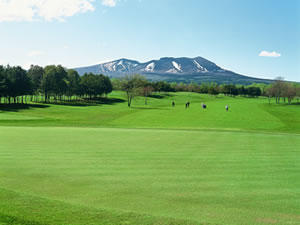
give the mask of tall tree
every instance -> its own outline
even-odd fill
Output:
[[[104,88],[104,94],[106,95],[112,92],[113,88],[113,86],[110,79],[108,78],[110,77],[103,76]]]
[[[37,65],[31,65],[30,69],[27,72],[27,74],[31,81],[32,85],[32,91],[36,96],[40,94],[39,93],[41,88],[41,83],[44,73],[44,68]]]
[[[148,98],[152,93],[154,89],[151,85],[151,83],[145,83],[144,87],[141,88],[141,95],[144,96],[145,100],[145,105],[149,104],[148,103]]]
[[[77,71],[71,69],[67,71],[67,91],[66,93],[69,98],[71,98],[73,96],[79,95],[80,93],[80,77]]]
[[[280,102],[281,97],[283,97],[283,93],[285,88],[285,84],[284,79],[283,77],[280,77],[276,78],[274,83],[272,85],[273,93],[276,100],[276,103],[279,104]]]
[[[271,103],[271,100],[274,96],[275,98],[275,90],[273,86],[274,85],[270,85],[270,86],[266,88],[266,94],[268,98],[269,104]]]
[[[284,92],[284,98],[285,96],[288,100],[288,104],[291,104],[292,100],[297,96],[297,87],[291,83],[290,83],[286,84],[286,86]]]
[[[23,95],[27,95],[32,93],[32,89],[30,79],[27,75],[26,71],[20,67],[19,66],[15,67],[13,67],[7,66],[6,69],[7,73],[7,77],[9,81],[8,84],[8,95],[14,99],[14,103],[18,103],[18,96],[22,96],[21,98],[21,102],[24,103],[23,100]]]
[[[60,65],[59,64],[56,68],[55,80],[56,84],[55,89],[56,94],[60,99],[61,101],[62,96],[66,93],[67,89],[67,72],[65,68]]]
[[[8,88],[8,82],[5,72],[6,72],[4,67],[0,65],[0,105],[2,101],[2,97],[6,97],[8,93],[7,94]]]
[[[89,98],[92,99],[92,97],[97,95],[97,83],[98,83],[96,75],[95,75],[92,73],[85,73],[81,78],[81,86],[82,92],[84,95],[88,95]]]
[[[45,70],[43,77],[41,81],[41,89],[44,94],[45,98],[45,102],[47,102],[50,100],[50,96],[54,96],[54,98],[56,101],[58,96],[61,100],[62,95],[66,93],[67,87],[66,78],[67,80],[67,73],[65,69],[61,66],[49,65],[50,66],[46,66],[44,70]]]
[[[127,96],[128,107],[131,107],[132,101],[133,99],[141,93],[141,88],[143,88],[146,81],[145,77],[142,76],[138,74],[134,74],[136,75],[129,75],[125,76],[122,80],[122,90],[125,91],[125,92]]]

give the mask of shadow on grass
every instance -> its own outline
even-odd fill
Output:
[[[285,106],[286,107],[291,106],[300,105],[300,102],[298,102],[294,101],[289,104],[286,100],[286,102],[281,101],[283,102],[277,103],[275,101],[271,101],[271,104],[268,105],[281,106]]]
[[[299,105],[300,107],[300,102],[295,102],[291,103],[291,105]]]
[[[14,112],[18,112],[20,110],[24,110],[34,108],[45,108],[49,107],[48,105],[36,104],[0,104],[0,112],[3,111]]]
[[[290,106],[298,106],[296,105],[300,106],[300,102],[293,102],[289,104],[290,103],[284,102],[282,103],[274,103],[274,105],[279,106],[289,107]]]
[[[164,108],[154,107],[139,107],[131,106],[132,109],[145,110],[155,110],[153,109],[158,110],[170,110],[168,108]]]
[[[125,100],[116,98],[91,98],[93,99],[83,98],[85,99],[77,100],[65,101],[61,101],[46,103],[44,104],[52,105],[56,105],[73,106],[77,106],[84,107],[88,106],[107,105],[111,105],[125,102]],[[42,104],[45,102],[38,102]]]
[[[24,110],[34,108],[46,108],[51,106],[49,105],[54,105],[75,106],[85,107],[89,106],[106,105],[111,105],[124,102],[126,101],[121,99],[115,98],[95,98],[91,99],[74,100],[68,101],[60,101],[47,103],[43,102],[37,102],[34,104],[0,104],[0,112],[2,111],[17,112],[20,110]]]
[[[175,94],[165,93],[159,93],[161,94],[157,94],[149,95],[150,98],[161,99],[168,97],[173,97],[174,95]]]

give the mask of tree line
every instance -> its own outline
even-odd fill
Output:
[[[112,84],[109,78],[101,74],[88,73],[81,76],[74,70],[65,68],[60,65],[51,65],[44,67],[44,68],[33,64],[27,72],[19,66],[0,66],[0,103],[3,102],[7,104],[16,103],[26,103],[29,97],[31,101],[43,101],[47,103],[61,101],[67,101],[73,98],[77,99],[88,98],[90,99],[106,95],[112,91]]]
[[[174,89],[177,91],[195,92],[200,93],[213,95],[217,95],[222,94],[230,96],[238,96],[238,95],[242,96],[257,97],[262,95],[263,93],[261,87],[253,86],[236,85],[232,84],[220,84],[222,85],[215,83],[204,83],[200,84],[194,83],[187,84],[181,83],[179,84],[173,84]]]
[[[181,83],[170,83],[163,81],[151,82],[146,80],[146,78],[140,75],[136,74],[136,75],[125,76],[124,78],[112,80],[113,85],[113,89],[117,90],[121,90],[125,92],[127,97],[128,106],[130,107],[133,99],[137,96],[145,96],[145,104],[147,104],[147,98],[154,92],[192,92],[208,94],[218,96],[216,95],[222,94],[228,96],[237,96],[254,97],[265,96],[269,98],[269,103],[272,98],[276,98],[276,103],[279,103],[281,98],[283,98],[285,103],[286,99],[290,105],[292,100],[296,97],[300,98],[300,86],[294,83],[287,82],[281,79],[277,79],[271,84],[254,84],[247,86],[241,85],[227,84],[221,85],[214,83],[204,83],[200,84],[194,83],[187,84]]]
[[[220,94],[231,96],[245,96],[250,97],[267,96],[269,100],[274,99],[276,103],[280,103],[282,99],[290,104],[295,97],[300,97],[300,88],[299,84],[284,81],[281,77],[269,85],[263,84],[256,84],[248,86],[229,84],[220,85],[215,83],[204,83],[200,84],[194,83],[187,84],[183,83],[170,83],[163,81],[150,82],[144,77],[140,75],[129,75],[119,79],[111,79],[101,74],[86,73],[82,77],[74,70],[65,68],[60,65],[51,65],[44,67],[36,65],[32,65],[28,71],[25,70],[18,66],[0,66],[0,103],[4,102],[8,104],[15,103],[26,103],[28,100],[38,102],[42,101],[46,103],[62,101],[89,99],[106,95],[114,89],[125,91],[127,98],[129,108],[133,99],[137,96],[145,96],[145,105],[149,96],[154,92],[192,92],[208,94],[216,96]]]
[[[296,96],[298,101],[299,101],[300,95],[300,88],[299,84],[283,81],[285,80],[281,77],[277,78],[276,78],[275,82],[270,85],[266,90],[266,95],[269,99],[270,102],[271,98],[275,98],[275,101],[278,105],[281,101],[282,98],[283,100],[283,102],[288,102],[288,104],[291,104],[292,100],[296,98]]]
[[[262,91],[260,87],[256,87],[252,86],[249,87],[232,85],[219,85],[215,83],[207,83],[199,84],[193,83],[189,84],[179,83],[170,83],[163,81],[151,82],[146,80],[146,78],[140,75],[136,74],[137,75],[130,75],[120,79],[112,79],[113,87],[116,90],[121,90],[125,92],[127,97],[128,106],[130,107],[133,99],[137,96],[145,96],[145,104],[147,104],[147,98],[154,92],[193,92],[209,94],[214,95],[225,94],[223,95],[234,96],[241,95],[246,96],[257,97],[262,95]]]
[[[138,84],[143,87],[151,87],[154,92],[194,92],[198,93],[215,95],[222,94],[232,96],[242,95],[243,96],[257,97],[263,95],[262,87],[250,86],[245,86],[241,85],[239,86],[232,84],[228,84],[220,85],[216,83],[200,83],[202,84],[192,83],[188,84],[182,83],[170,83],[163,81],[151,82],[147,81],[142,76],[134,75],[132,77],[132,81],[137,80],[136,84],[139,86]],[[130,79],[130,75],[123,79],[113,79],[112,81],[114,89],[118,90],[122,90],[122,85],[126,80]]]

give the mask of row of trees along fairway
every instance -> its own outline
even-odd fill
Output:
[[[181,83],[177,84],[171,84],[171,87],[175,89],[175,91],[195,92],[199,93],[215,95],[222,94],[230,96],[238,96],[238,95],[242,96],[257,97],[263,95],[263,88],[255,86],[248,86],[229,84],[206,83],[199,84],[195,83],[186,84],[182,83]]]
[[[147,98],[154,92],[192,92],[203,93],[218,96],[216,95],[223,94],[229,96],[235,96],[254,97],[265,96],[269,97],[269,102],[273,97],[276,99],[276,103],[279,103],[281,97],[288,100],[288,103],[291,104],[292,100],[296,97],[300,98],[300,88],[299,84],[288,82],[281,80],[277,80],[270,84],[254,84],[247,86],[240,85],[226,84],[221,85],[216,83],[204,83],[200,84],[194,83],[187,84],[181,83],[170,83],[162,81],[152,82],[147,81],[146,78],[140,75],[136,74],[137,75],[128,75],[123,78],[119,79],[112,79],[113,87],[116,90],[123,90],[126,94],[128,103],[128,107],[130,107],[133,99],[137,96],[145,96],[145,104],[147,104]]]
[[[0,102],[11,103],[22,103],[26,102],[29,95],[31,101],[38,101],[40,100],[48,103],[52,101],[57,102],[58,100],[62,101],[81,98],[87,98],[91,99],[95,97],[106,95],[112,91],[112,85],[110,79],[103,75],[96,75],[91,73],[85,74],[81,77],[75,70],[68,70],[61,66],[49,65],[44,68],[33,64],[28,71],[25,70],[18,66],[14,67],[8,66],[0,66]]]
[[[267,89],[266,93],[269,98],[269,103],[272,97],[275,98],[276,103],[279,104],[281,99],[282,98],[284,102],[288,101],[288,104],[291,104],[292,100],[296,97],[300,98],[300,86],[295,83],[285,82],[283,78],[279,77],[280,78],[276,78],[275,82],[270,86]]]
[[[92,73],[85,74],[81,76],[74,70],[68,70],[61,66],[49,65],[44,68],[33,64],[28,71],[25,70],[18,66],[14,67],[8,66],[0,66],[0,103],[26,103],[29,96],[31,101],[43,101],[47,103],[51,102],[85,99],[90,99],[106,95],[112,91],[113,87],[117,90],[123,90],[126,94],[129,108],[135,96],[145,96],[145,104],[147,104],[147,98],[154,92],[169,92],[184,91],[210,94],[215,96],[222,94],[232,96],[237,96],[237,95],[250,97],[267,96],[270,100],[274,97],[277,104],[282,99],[290,104],[296,96],[299,101],[300,93],[300,89],[299,84],[284,81],[281,77],[277,79],[269,85],[265,84],[256,84],[249,86],[234,85],[230,84],[204,83],[200,84],[194,83],[187,84],[181,83],[170,83],[162,81],[152,82],[147,81],[146,78],[140,75],[130,75],[126,76],[121,79],[113,79],[112,81],[107,77],[103,75],[96,75]]]

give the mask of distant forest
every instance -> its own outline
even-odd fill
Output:
[[[248,86],[229,84],[206,83],[198,84],[193,82],[188,84],[182,83],[170,83],[163,81],[150,82],[144,77],[140,75],[129,75],[119,79],[111,79],[105,75],[99,74],[87,73],[81,76],[75,70],[67,69],[60,65],[51,65],[44,67],[33,65],[27,71],[18,66],[0,66],[0,103],[8,104],[17,103],[25,104],[29,101],[34,102],[43,102],[48,103],[62,101],[67,101],[83,99],[91,99],[105,96],[115,90],[122,90],[127,94],[128,100],[128,106],[130,106],[131,99],[136,96],[144,96],[146,98],[156,92],[194,92],[215,95],[222,94],[232,96],[243,96],[252,97],[265,96],[270,99],[275,98],[276,103],[280,103],[281,98],[285,102],[291,103],[294,98],[300,99],[300,87],[298,83],[287,82],[280,78],[276,79],[272,84],[253,84]]]

